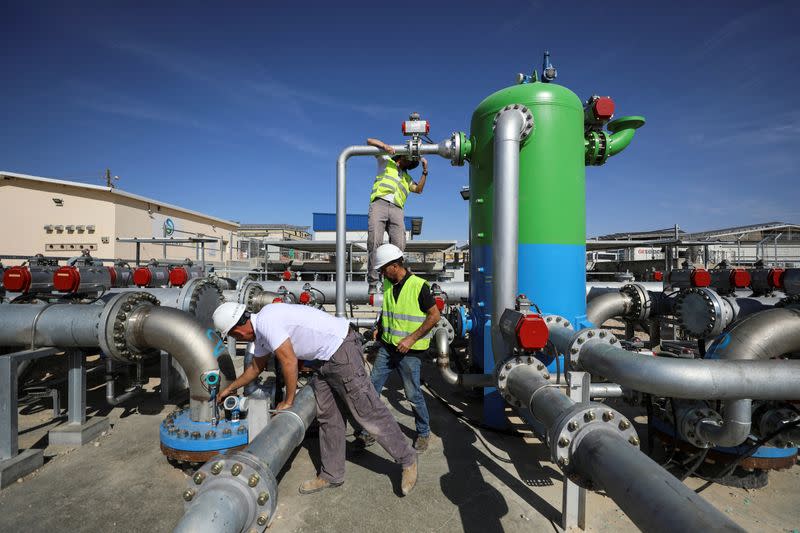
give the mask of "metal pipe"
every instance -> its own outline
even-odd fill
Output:
[[[591,407],[593,404],[577,404],[565,395],[532,366],[523,364],[509,370],[507,385],[509,393],[529,408],[534,417],[546,426],[549,439],[559,438],[558,447],[572,446],[571,462],[563,459],[558,464],[564,468],[567,464],[581,478],[589,481],[594,488],[603,489],[642,531],[672,532],[677,531],[743,531],[740,527],[624,439],[615,429],[617,425],[598,424],[575,436],[574,443],[568,438],[558,436],[571,415],[583,406]],[[581,426],[576,422],[572,432]],[[594,420],[581,417],[582,422]]]
[[[210,393],[204,381],[205,376],[212,372],[218,372],[220,368],[215,353],[215,343],[207,333],[206,329],[187,313],[172,308],[143,305],[133,310],[128,318],[127,335],[129,343],[139,350],[156,349],[166,351],[174,357],[186,373],[189,387],[191,417],[193,421],[203,421],[211,419]],[[223,389],[228,383],[226,376],[219,371],[219,390]]]
[[[625,396],[622,388],[619,384],[609,383],[590,383],[589,396],[591,398],[615,398]]]
[[[336,286],[335,299],[336,307],[335,316],[340,317],[346,317],[346,311],[345,307],[346,297],[346,166],[347,161],[350,157],[370,155],[374,156],[386,153],[375,146],[349,146],[342,151],[338,157],[337,162],[336,205],[336,246],[335,250],[336,260]],[[441,144],[423,144],[419,146],[419,154],[437,154],[447,157],[444,152],[448,149],[442,142]],[[409,153],[409,147],[405,145],[393,145],[396,155],[405,155]]]
[[[311,292],[316,294],[318,290],[324,296],[325,304],[332,304],[336,299],[337,283],[332,281],[291,281],[287,282],[281,281],[259,281],[258,284],[266,291],[277,294],[281,287],[285,287],[289,292],[297,296],[303,292],[303,287],[308,284],[313,290]],[[357,305],[367,304],[371,301],[368,283],[360,281],[346,283],[347,301]],[[442,291],[446,293],[449,301],[454,302],[469,300],[469,282],[437,282]],[[380,294],[376,294],[373,300],[377,300]]]
[[[723,337],[726,341],[716,341],[709,349],[707,357],[725,360],[768,360],[800,350],[800,310],[792,309],[772,309],[749,315],[737,324]],[[752,421],[752,399],[740,399],[722,403],[722,422],[712,418],[701,419],[695,426],[695,431],[700,439],[721,446],[737,446],[746,440],[750,433]]]
[[[518,108],[508,108],[498,113],[494,134],[494,183],[493,206],[492,285],[492,346],[495,362],[499,362],[509,351],[499,329],[501,315],[505,310],[514,308],[518,291],[519,201],[519,154],[524,129],[526,125],[526,115]]]
[[[796,387],[800,380],[800,360],[737,361],[733,360],[679,359],[637,354],[611,345],[598,342],[586,345],[580,352],[580,366],[593,374],[602,376],[627,388],[656,395],[685,399],[739,399],[786,400],[800,399],[800,390]]]
[[[592,299],[587,305],[587,319],[597,327],[599,327],[609,319],[626,315],[631,309],[633,302],[631,297],[627,294],[620,292],[607,292]]]
[[[574,466],[592,479],[598,489],[602,489],[638,527],[647,532],[673,533],[677,531],[745,531],[726,516],[644,454],[632,448],[617,435],[608,431],[592,431],[583,438],[574,455]]]
[[[495,378],[494,374],[458,374],[451,369],[449,360],[450,346],[447,329],[442,328],[438,328],[434,334],[433,343],[436,360],[441,375],[445,382],[454,386],[461,386],[467,388],[477,388],[495,386]]]
[[[50,346],[64,348],[89,348],[98,346],[98,332],[100,328],[101,318],[105,305],[111,298],[107,296],[94,304],[8,304],[0,305],[0,347],[37,346]]]
[[[186,509],[185,514],[175,529],[174,533],[239,533],[251,525],[266,526],[274,516],[277,505],[277,476],[297,446],[301,444],[308,426],[316,415],[316,403],[312,387],[307,386],[299,389],[291,409],[277,412],[265,429],[242,451],[218,456],[204,465],[199,472],[208,478],[214,479],[214,483],[197,486],[192,483],[189,490],[200,492]],[[219,475],[220,470],[214,471],[215,464],[236,464],[259,476],[254,487],[250,487],[248,482],[253,477],[244,474],[235,476]]]

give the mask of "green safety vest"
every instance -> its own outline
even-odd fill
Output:
[[[396,163],[393,159],[389,158],[386,162],[385,169],[383,173],[376,176],[373,186],[370,202],[389,194],[394,194],[394,203],[402,209],[404,205],[410,190],[410,185],[413,181],[409,174],[405,172],[400,173]]]
[[[399,299],[395,301],[392,283],[385,278],[383,282],[384,289],[382,315],[382,341],[395,346],[404,338],[418,329],[426,319],[426,312],[421,311],[419,307],[419,297],[421,289],[427,283],[424,279],[412,274],[405,282],[400,292]],[[429,332],[412,345],[411,350],[426,350],[430,347],[431,332]]]

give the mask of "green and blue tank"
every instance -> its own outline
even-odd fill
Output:
[[[470,194],[471,239],[470,296],[474,324],[471,337],[471,347],[475,363],[486,372],[493,370],[495,362],[491,347],[490,326],[492,311],[492,283],[494,131],[493,126],[496,114],[507,105],[522,104],[533,112],[534,130],[520,147],[518,273],[518,292],[524,294],[546,314],[558,314],[577,326],[586,325],[585,258],[586,218],[585,168],[586,164],[602,164],[606,158],[622,150],[630,141],[632,130],[644,123],[640,118],[621,119],[608,125],[613,134],[586,128],[584,121],[584,106],[576,94],[560,85],[535,81],[505,88],[489,96],[480,103],[471,117]],[[486,396],[496,396],[490,388]],[[625,131],[614,132],[612,125]]]

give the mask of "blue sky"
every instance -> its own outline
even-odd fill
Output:
[[[0,8],[2,82],[1,87],[0,169],[100,184],[102,171],[109,166],[125,190],[241,222],[311,224],[312,211],[334,211],[335,159],[342,148],[372,136],[400,144],[400,122],[413,110],[431,120],[434,141],[468,128],[472,110],[485,96],[512,83],[516,74],[540,67],[542,49],[549,48],[561,82],[584,99],[592,94],[612,95],[619,115],[642,114],[648,121],[627,151],[600,167],[587,169],[587,231],[589,235],[678,224],[689,231],[774,220],[800,222],[797,155],[800,151],[800,51],[796,36],[800,2],[621,2],[535,2],[499,0],[491,3],[469,1],[396,4],[375,2],[68,2],[3,2]],[[423,239],[467,238],[467,208],[457,191],[468,182],[468,169],[435,158],[424,194],[410,199],[406,214],[424,216]],[[367,158],[349,162],[348,211],[365,213],[375,164]]]

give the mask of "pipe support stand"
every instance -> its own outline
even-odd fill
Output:
[[[582,440],[589,434],[596,431],[606,432],[614,435],[630,446],[638,450],[640,442],[638,435],[630,420],[619,412],[601,403],[586,402],[576,404],[564,412],[548,430],[548,440],[552,459],[570,480],[582,487],[593,490],[595,488],[592,479],[586,476],[578,469],[574,468],[574,456],[581,445]]]

